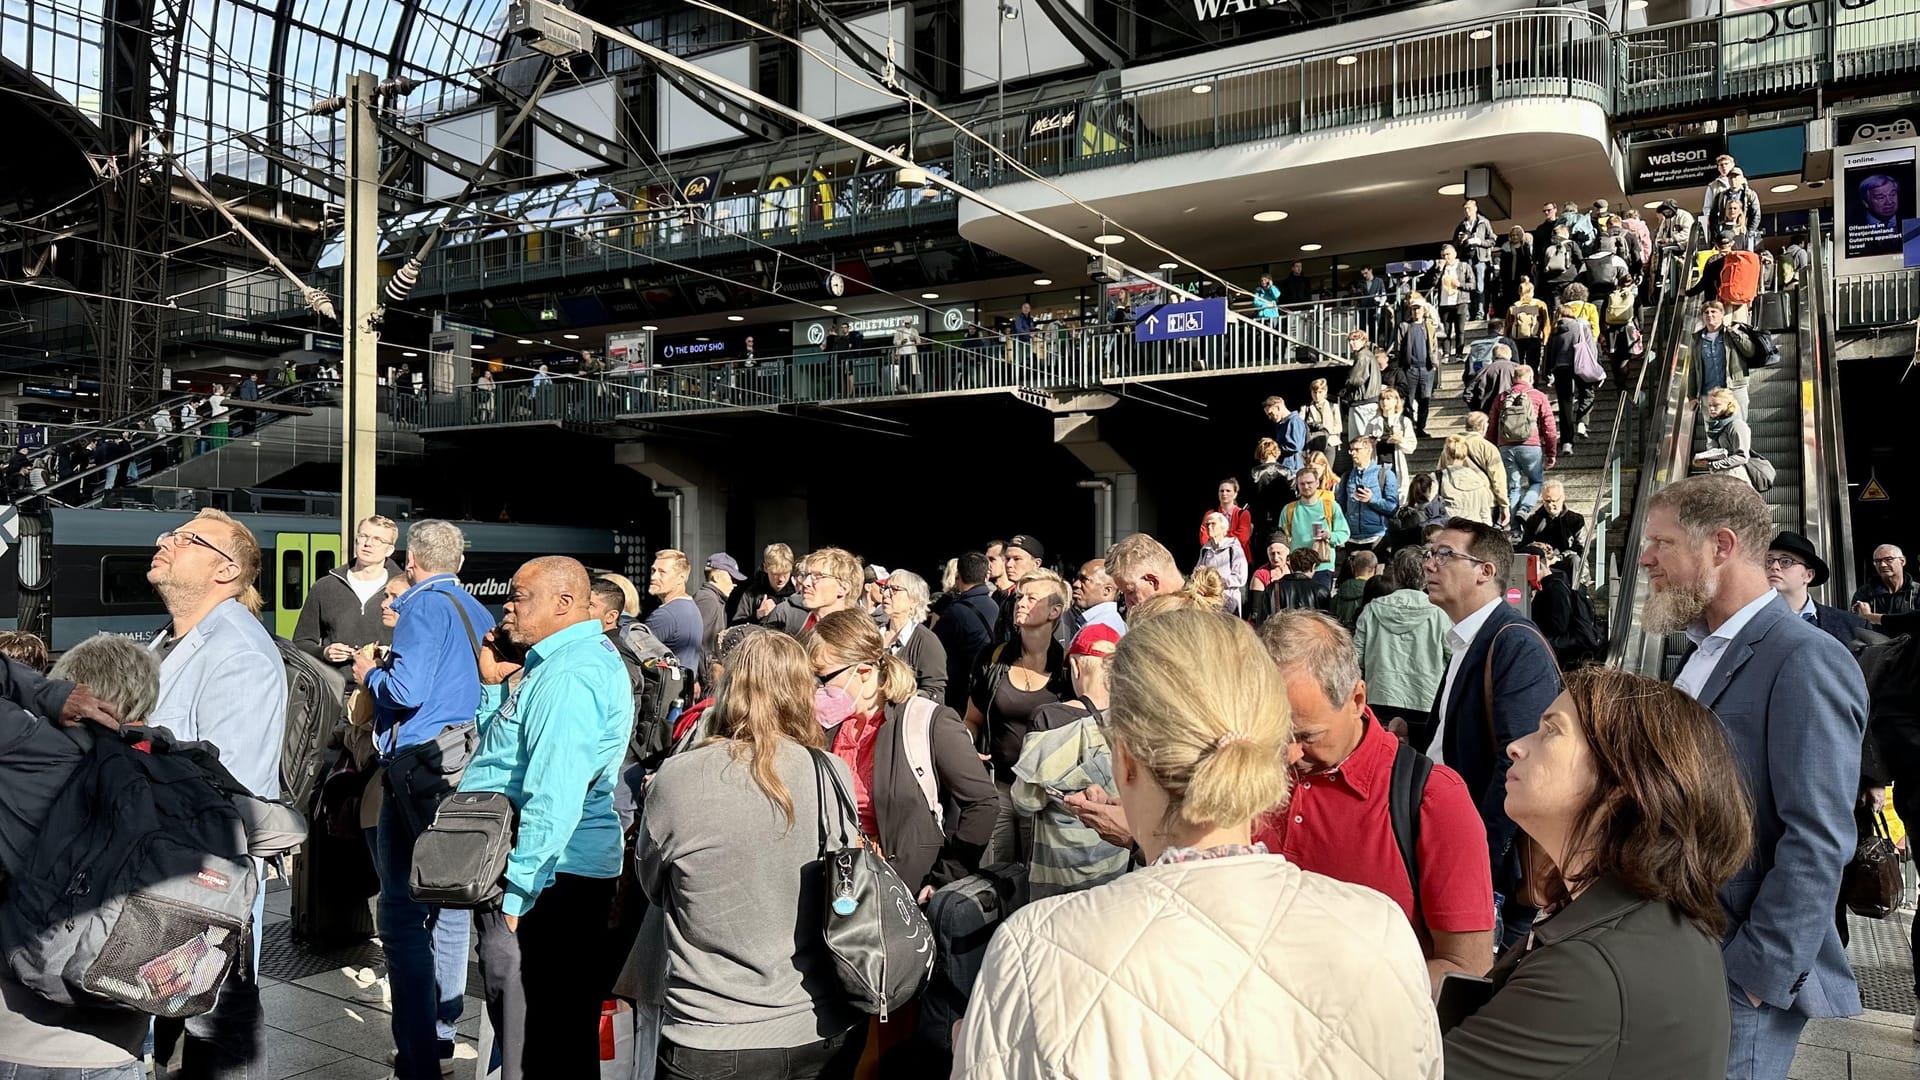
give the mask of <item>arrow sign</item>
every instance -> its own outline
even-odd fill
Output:
[[[1228,305],[1224,298],[1164,304],[1151,308],[1135,322],[1135,339],[1139,342],[1177,340],[1222,335],[1227,331]]]

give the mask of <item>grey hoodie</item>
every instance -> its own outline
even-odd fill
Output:
[[[1435,606],[1421,589],[1401,589],[1373,600],[1362,610],[1353,640],[1359,653],[1371,703],[1416,711],[1432,709],[1450,659],[1444,641],[1453,624],[1445,612]]]

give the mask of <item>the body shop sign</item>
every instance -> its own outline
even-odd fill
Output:
[[[1726,151],[1723,134],[1629,144],[1627,191],[1634,193],[1679,188],[1702,187],[1717,175],[1716,158]]]

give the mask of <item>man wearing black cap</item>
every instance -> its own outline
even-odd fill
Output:
[[[1010,587],[997,597],[999,612],[995,630],[995,642],[1010,640],[1015,631],[1012,613],[1017,594],[1017,584],[1027,573],[1041,568],[1045,553],[1043,545],[1031,534],[1016,534],[1006,542],[1004,549],[1005,574]]]
[[[1843,645],[1853,645],[1854,631],[1867,625],[1866,620],[1849,612],[1813,601],[1808,591],[1824,584],[1829,579],[1829,568],[1806,538],[1798,533],[1783,531],[1773,538],[1765,557],[1768,580],[1794,614],[1831,635]]]
[[[727,610],[730,598],[737,585],[747,579],[734,558],[724,552],[710,555],[705,564],[705,582],[693,596],[703,623],[702,656],[717,656],[718,636],[727,624]]]

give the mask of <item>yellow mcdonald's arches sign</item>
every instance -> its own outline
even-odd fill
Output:
[[[797,209],[777,193],[795,187],[795,180],[783,174],[768,181],[766,193],[762,197],[762,228],[777,228],[777,216],[782,209]],[[807,180],[814,185],[821,220],[832,220],[834,203],[832,182],[816,168]]]

